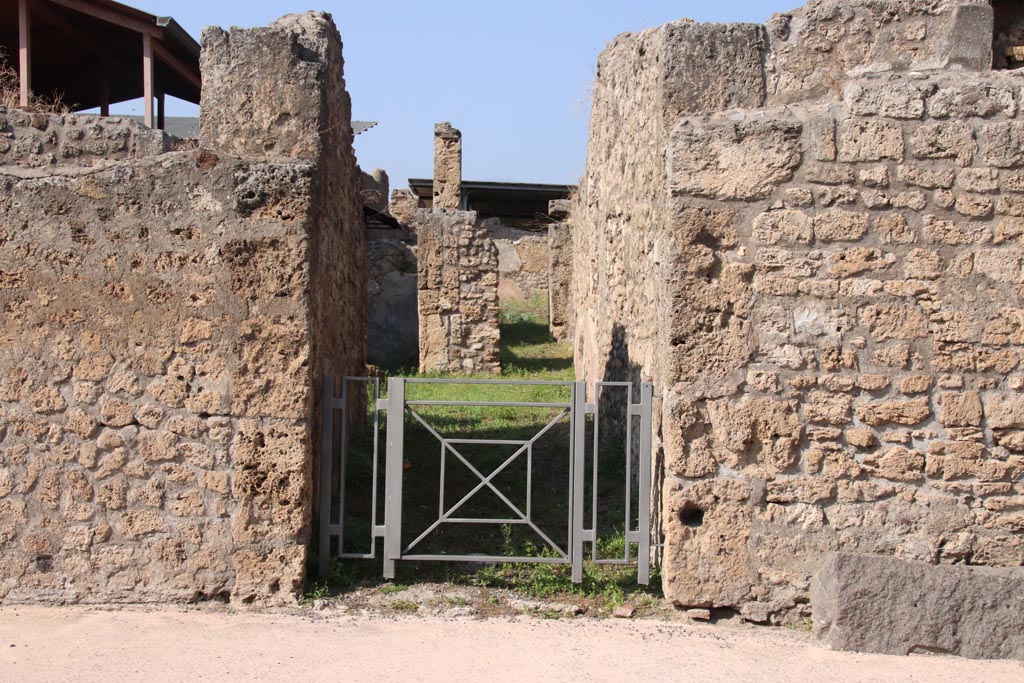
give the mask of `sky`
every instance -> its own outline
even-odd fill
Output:
[[[200,0],[120,0],[156,15],[171,15],[198,40],[204,25],[251,27],[268,24],[281,15],[313,9],[331,12],[344,42],[346,84],[353,102],[353,119],[379,121],[379,126],[356,137],[358,163],[366,171],[381,167],[389,173],[392,189],[405,187],[409,177],[430,178],[433,172],[433,123],[448,120],[463,133],[463,178],[469,180],[571,184],[578,182],[585,165],[590,94],[599,53],[618,33],[642,30],[685,17],[707,22],[765,21],[771,14],[798,6],[803,0],[639,0],[632,2],[597,0],[436,1],[398,2],[387,0],[250,0],[243,2]],[[195,115],[195,106],[169,101],[167,115]],[[140,111],[139,102],[127,106]]]

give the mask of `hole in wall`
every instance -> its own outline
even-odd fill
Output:
[[[992,0],[992,6],[994,14],[993,65],[995,69],[1015,69],[1024,68],[1024,4],[1017,0]]]
[[[50,556],[40,556],[35,560],[36,569],[41,573],[50,573],[53,569],[53,558]]]
[[[698,528],[703,525],[704,517],[704,510],[691,503],[685,503],[679,515],[681,523],[688,528]]]

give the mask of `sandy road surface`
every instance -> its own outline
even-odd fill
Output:
[[[0,680],[4,683],[101,681],[105,683],[211,681],[467,681],[531,683],[535,681],[686,681],[784,682],[789,681],[867,682],[876,681],[1023,683],[1024,664],[1004,661],[988,662],[945,657],[892,657],[831,652],[815,645],[806,635],[786,630],[693,625],[654,621],[503,619],[467,619],[354,617],[319,613],[237,613],[225,610],[139,609],[111,610],[76,608],[0,607]]]

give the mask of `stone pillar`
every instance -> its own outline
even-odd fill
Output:
[[[549,331],[556,340],[564,341],[572,338],[572,294],[571,290],[572,270],[572,244],[569,222],[569,200],[554,200],[549,203],[549,215],[560,222],[551,225],[548,230],[548,247],[549,255],[548,278],[549,306]]]
[[[438,209],[461,210],[462,148],[461,132],[451,126],[449,122],[435,124],[434,140],[435,144],[433,190],[433,208]]]
[[[418,249],[420,356],[420,372],[500,372],[500,338],[498,296],[498,250],[474,212],[421,210],[419,214]]]

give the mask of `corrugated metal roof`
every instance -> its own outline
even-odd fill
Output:
[[[353,134],[358,135],[378,125],[378,122],[374,121],[352,121]]]

